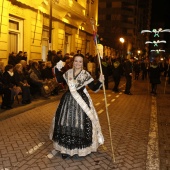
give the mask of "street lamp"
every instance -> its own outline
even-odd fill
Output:
[[[121,50],[122,60],[123,58],[123,44],[125,40],[123,40],[125,39],[121,37],[119,40],[122,44]]]
[[[141,50],[137,50],[138,58],[140,59]]]
[[[125,38],[121,38],[119,39],[122,44],[123,44],[125,40],[123,39]]]
[[[141,52],[141,51],[139,49],[137,52],[139,56]]]

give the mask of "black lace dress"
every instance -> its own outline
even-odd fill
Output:
[[[93,142],[93,137],[92,122],[85,112],[84,112],[82,108],[77,102],[72,95],[69,89],[63,95],[57,108],[54,120],[54,126],[52,139],[54,142],[54,146],[57,151],[58,149],[62,153],[66,153],[70,155],[78,154],[79,155],[79,150],[80,150],[88,148],[87,154],[90,152],[89,148],[90,148]],[[85,90],[85,86],[83,86],[77,90],[78,94],[80,95],[87,105],[89,107],[90,107],[90,103],[89,98],[84,90]],[[95,84],[92,80],[88,85],[89,88],[94,91],[99,90],[102,84],[102,83],[98,81]],[[86,155],[86,150],[84,153],[80,155]],[[91,79],[92,78],[88,73],[89,78]],[[78,75],[77,76],[73,78],[76,79]],[[61,77],[58,78],[61,80]]]

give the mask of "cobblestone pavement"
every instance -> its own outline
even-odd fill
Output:
[[[91,154],[84,157],[74,157],[64,160],[61,157],[60,153],[54,153],[52,142],[50,141],[48,136],[49,128],[61,95],[54,97],[49,101],[44,101],[34,102],[29,106],[18,107],[8,111],[0,112],[0,170],[82,170],[152,170],[169,170],[170,150],[170,139],[169,129],[170,121],[168,109],[170,101],[168,86],[165,94],[163,93],[164,89],[164,82],[158,88],[158,94],[156,97],[150,95],[150,83],[146,80],[138,80],[133,81],[132,90],[133,95],[126,95],[122,92],[118,93],[112,93],[113,82],[109,84],[109,90],[106,90],[108,109],[111,125],[115,162],[112,159],[113,154],[111,151],[110,138],[109,134],[107,116],[106,117],[104,97],[102,89],[97,94],[89,91],[96,109],[98,113],[105,139],[104,145],[100,146],[97,152]],[[122,78],[120,87],[123,91],[125,87],[124,78]],[[158,132],[160,137],[158,142]],[[157,124],[157,118],[158,120],[158,127]]]

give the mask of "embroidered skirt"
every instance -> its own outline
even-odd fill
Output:
[[[65,148],[63,151],[59,150],[63,153],[67,153],[67,150],[84,149],[91,146],[92,144],[92,123],[88,116],[86,114],[82,109],[81,107],[72,96],[70,92],[71,91],[67,91],[62,97],[56,112],[55,119],[53,135],[52,140],[58,144],[56,145],[62,146],[60,147]],[[89,100],[85,93],[83,92],[83,88],[79,90],[78,91],[79,95],[81,96],[88,106],[89,106]],[[74,154],[79,154],[75,152],[74,152]]]

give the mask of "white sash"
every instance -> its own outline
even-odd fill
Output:
[[[68,85],[71,93],[73,97],[77,102],[86,114],[90,119],[92,121],[93,129],[93,130],[97,131],[98,140],[99,144],[103,144],[104,143],[104,139],[103,135],[101,131],[101,127],[99,121],[98,116],[96,112],[92,103],[92,101],[86,89],[84,89],[84,91],[88,98],[90,103],[90,109],[88,106],[82,98],[77,91],[76,86],[76,82],[73,77],[73,71],[72,69],[68,71],[68,76],[67,78],[65,77],[67,80]]]

